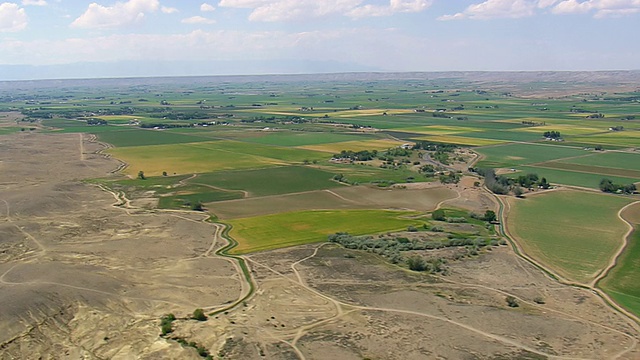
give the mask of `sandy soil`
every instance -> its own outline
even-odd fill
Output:
[[[0,359],[43,358],[131,358],[143,355],[161,354],[170,358],[185,358],[180,346],[159,338],[158,318],[165,313],[188,314],[198,307],[212,308],[237,299],[241,291],[241,283],[236,268],[229,260],[205,255],[214,244],[213,225],[202,222],[203,215],[176,213],[164,214],[114,208],[114,195],[78,180],[83,178],[105,176],[119,164],[96,153],[102,147],[77,134],[50,134],[20,133],[0,138],[0,152],[0,278]]]

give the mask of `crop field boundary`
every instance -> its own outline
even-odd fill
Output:
[[[508,202],[502,197],[494,194],[487,189],[484,190],[493,195],[499,204],[498,218],[500,222],[497,227],[501,235],[507,239],[516,255],[526,261],[540,270],[550,278],[561,284],[591,291],[599,297],[603,303],[633,321],[635,330],[640,331],[640,318],[624,308],[620,305],[601,289],[596,286],[569,280],[561,276],[551,269],[529,256],[521,247],[519,243],[511,233],[506,225],[507,216],[510,206]]]

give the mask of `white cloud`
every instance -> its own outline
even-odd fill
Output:
[[[553,13],[558,14],[564,14],[583,13],[594,12],[594,17],[598,18],[605,17],[610,17],[630,15],[640,13],[640,0],[588,0],[584,1],[570,0],[563,0],[556,5],[552,10]]]
[[[206,18],[201,16],[194,16],[192,17],[186,18],[181,21],[182,23],[189,24],[214,24],[216,20]]]
[[[0,4],[0,32],[16,32],[25,29],[28,23],[28,19],[24,9],[19,7],[18,4],[5,2]]]
[[[355,18],[390,15],[401,12],[416,12],[423,11],[431,5],[434,0],[390,0],[388,5],[367,4],[364,0],[325,0],[321,1],[315,0],[221,0],[217,6],[222,7],[252,9],[249,19],[253,21],[265,21],[269,22],[293,20],[301,20],[338,14]]]
[[[47,1],[45,0],[22,0],[22,5],[25,6],[45,6],[47,5]]]
[[[440,16],[438,20],[481,19],[506,18],[520,18],[532,16],[549,8],[552,14],[576,14],[594,12],[594,17],[599,17],[622,16],[640,13],[640,0],[524,0],[487,0],[480,3],[468,6],[464,11],[451,15]]]
[[[203,3],[202,5],[201,3],[200,10],[203,12],[210,12],[215,11],[216,8],[214,6],[207,3]]]
[[[179,12],[180,11],[176,8],[171,7],[161,6],[161,12],[167,14],[171,14]]]
[[[387,16],[399,12],[420,12],[431,6],[432,2],[431,0],[390,0],[389,5],[388,6],[374,5],[367,4],[362,6],[359,6],[351,10],[348,15],[355,18],[378,16]]]
[[[136,23],[142,20],[146,13],[157,11],[160,7],[158,0],[131,0],[124,2],[117,2],[113,5],[109,6],[105,6],[95,3],[91,3],[86,11],[79,17],[72,22],[71,26],[81,28],[104,28],[117,27]]]
[[[441,20],[474,19],[510,18],[519,18],[531,16],[535,14],[535,11],[538,6],[538,1],[532,0],[488,0],[481,3],[468,6],[464,11],[453,15],[447,15],[437,18]],[[550,2],[546,0],[545,3]]]

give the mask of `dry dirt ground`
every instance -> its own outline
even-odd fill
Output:
[[[160,336],[159,317],[172,311],[177,317],[172,335],[199,343],[215,355],[230,359],[567,359],[640,358],[638,326],[607,307],[592,292],[560,285],[515,255],[505,246],[464,261],[449,262],[449,275],[436,277],[392,266],[373,254],[343,249],[331,244],[317,244],[253,254],[246,257],[257,291],[239,306],[201,322],[186,319],[195,308],[213,311],[240,298],[248,289],[236,263],[213,253],[223,243],[214,224],[202,222],[202,215],[186,212],[165,212],[113,206],[121,197],[79,180],[105,176],[119,164],[96,153],[102,148],[89,135],[20,133],[0,137],[0,354],[0,359],[159,359],[199,359],[196,351]],[[462,195],[443,204],[478,210],[495,206],[472,186],[472,179],[466,179],[455,188]],[[513,296],[520,305],[516,309],[507,306],[505,296]]]

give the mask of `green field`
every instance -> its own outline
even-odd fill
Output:
[[[270,145],[285,146],[302,146],[344,142],[349,141],[362,141],[371,140],[372,136],[357,134],[347,134],[323,132],[268,132],[263,135],[249,138],[246,139],[247,142]]]
[[[308,166],[287,166],[285,167],[278,167],[236,171],[221,171],[213,173],[201,174],[197,177],[188,181],[192,183],[205,184],[225,189],[247,191],[249,196],[253,197],[310,191],[345,186],[331,180],[334,174]]]
[[[609,179],[618,184],[629,184],[639,181],[639,179],[635,178],[598,174],[564,170],[551,168],[547,168],[543,165],[537,166],[517,166],[514,168],[522,173],[535,173],[547,179],[553,184],[559,184],[584,187],[595,189],[599,189],[600,181],[604,178]],[[515,173],[519,175],[521,173]]]
[[[403,211],[368,210],[332,210],[330,211],[305,211],[238,219],[227,221],[234,227],[229,234],[238,242],[238,246],[231,251],[235,254],[241,254],[309,243],[326,241],[328,235],[338,232],[348,232],[354,235],[373,234],[381,232],[406,229],[409,225],[422,225],[421,221],[404,218],[418,213]]]
[[[98,136],[99,140],[113,145],[117,147],[127,147],[170,144],[191,143],[207,141],[211,141],[210,138],[188,135],[161,130],[141,129],[129,129],[125,130],[100,132]]]
[[[622,242],[622,237],[626,231],[626,226],[617,216],[617,211],[631,201],[627,198],[588,192],[570,191],[557,191],[524,199],[511,199],[512,209],[507,220],[508,227],[528,255],[538,259],[561,275],[578,282],[589,282],[605,267]]]
[[[611,271],[598,285],[614,299],[619,304],[633,312],[636,316],[640,316],[640,274],[638,270],[640,267],[640,227],[636,225],[635,231],[629,238],[629,243],[623,254],[618,260],[618,264]]]
[[[312,151],[255,144],[249,146],[245,143],[230,141],[216,141],[210,142],[179,144],[125,147],[108,150],[115,157],[121,159],[130,165],[124,172],[135,177],[139,170],[150,176],[158,176],[164,171],[171,175],[175,174],[198,173],[227,170],[258,168],[285,165],[328,158],[326,154]]]
[[[545,144],[528,144],[518,143],[478,148],[475,150],[486,157],[478,165],[478,167],[508,168],[520,165],[525,165],[559,159],[584,155],[588,154],[585,150]]]
[[[610,168],[627,169],[640,171],[640,153],[616,152],[603,152],[584,157],[561,161],[563,163],[586,165]],[[638,144],[640,146],[640,140]]]

